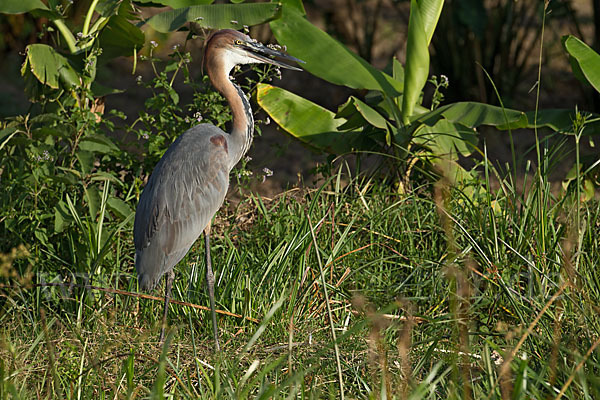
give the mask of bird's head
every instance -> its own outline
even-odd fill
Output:
[[[223,70],[228,74],[235,65],[257,63],[266,63],[275,65],[283,68],[295,70],[300,70],[302,69],[286,64],[278,59],[302,63],[303,61],[267,46],[259,42],[240,32],[230,29],[222,29],[214,32],[205,40],[202,65],[202,69],[206,71],[210,74],[212,70],[218,71]]]

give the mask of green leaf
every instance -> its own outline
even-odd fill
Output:
[[[80,164],[81,170],[85,176],[90,173],[93,167],[94,160],[94,156],[92,152],[81,149],[79,149],[75,154]]]
[[[84,151],[95,152],[103,154],[107,154],[115,152],[119,150],[117,146],[113,143],[111,139],[104,135],[88,135],[81,140],[79,144],[79,148]]]
[[[20,14],[32,11],[37,9],[42,10],[49,10],[47,6],[40,0],[3,0],[0,3],[0,13],[9,14]]]
[[[421,125],[414,135],[414,142],[427,147],[437,156],[451,155],[459,152],[462,156],[466,157],[472,154],[473,150],[477,144],[477,138],[475,129],[467,127],[459,123],[453,122],[444,119],[439,121],[434,126]]]
[[[429,45],[431,41],[433,35],[443,8],[444,0],[421,0],[417,3],[420,11],[420,16],[422,20],[424,31],[427,41],[427,45]]]
[[[32,131],[32,137],[39,140],[50,137],[66,138],[70,136],[64,129],[59,128],[55,128],[42,126],[42,127],[36,129]]]
[[[439,119],[445,118],[451,122],[459,123],[470,128],[476,128],[482,125],[487,125],[499,127],[503,129],[510,127],[511,129],[524,128],[528,126],[528,122],[527,115],[523,112],[510,109],[503,109],[499,107],[477,102],[459,102],[440,107],[434,111],[419,116],[415,119],[430,126],[435,125]]]
[[[344,123],[344,119],[336,119],[334,113],[286,90],[265,84],[259,84],[257,90],[257,102],[269,115],[274,121],[291,135],[306,144],[316,149],[333,153],[345,153],[351,151],[353,147],[361,138],[359,132],[340,132],[336,129]]]
[[[79,84],[79,77],[66,58],[58,53],[50,46],[43,44],[32,44],[26,47],[26,58],[21,71],[24,76],[30,72],[36,77],[38,81],[54,89],[59,89],[59,82],[68,88]]]
[[[124,183],[113,175],[107,172],[103,171],[96,171],[90,176],[90,180],[93,181],[106,181],[108,180],[121,186],[122,188],[124,185]]]
[[[88,204],[89,214],[92,220],[95,220],[97,215],[100,208],[101,197],[98,189],[94,186],[88,186],[85,190],[85,196]]]
[[[10,127],[2,130],[0,130],[0,150],[3,148],[14,135],[18,128],[14,127]]]
[[[115,94],[119,94],[124,92],[124,90],[107,87],[98,83],[94,81],[91,85],[91,90],[95,98],[103,97],[107,95]]]
[[[53,113],[44,113],[31,118],[30,121],[31,124],[40,124],[44,126],[52,124],[56,122],[63,122],[64,120],[62,117]]]
[[[428,46],[428,37],[425,28],[425,22],[421,15],[421,11],[416,0],[411,0],[411,6],[409,20],[407,41],[404,90],[402,106],[402,116],[404,125],[408,125],[413,114],[415,106],[419,103],[421,92],[428,78],[430,60]]]
[[[335,84],[357,89],[366,89],[383,91],[391,97],[395,97],[402,89],[402,85],[391,77],[373,67],[360,57],[326,33],[310,23],[294,8],[284,6],[281,18],[270,23],[271,28],[279,43],[286,46],[288,53],[305,61],[302,68],[314,75]]]
[[[125,18],[119,15],[115,15],[110,18],[107,24],[102,30],[99,36],[99,43],[103,53],[99,56],[100,62],[105,62],[115,57],[127,55],[132,55],[134,49],[141,49],[145,42],[145,37],[143,32],[136,26],[131,23]]]
[[[558,132],[565,133],[573,133],[573,121],[575,121],[575,111],[571,109],[547,109],[538,111],[537,120],[535,118],[535,111],[526,112],[528,123],[527,127],[533,129],[537,123],[538,128],[542,127],[546,127]],[[595,135],[600,133],[600,115],[594,113],[590,113],[586,120],[591,120],[590,122],[586,122],[583,132],[584,135]],[[505,127],[498,127],[501,129],[505,129]]]
[[[570,55],[572,62],[572,66],[575,65],[574,72],[576,76],[580,80],[582,75],[585,79],[584,83],[586,82],[590,84],[596,91],[600,92],[600,55],[593,50],[581,40],[571,35],[562,37],[562,42],[565,49]]]
[[[281,0],[280,3],[286,8],[292,8],[294,9],[303,15],[307,14],[306,13],[302,0]]]
[[[149,19],[146,23],[159,32],[167,33],[178,29],[188,22],[194,22],[201,27],[205,28],[218,29],[230,28],[233,29],[242,29],[243,25],[250,26],[257,25],[278,18],[280,7],[278,3],[255,3],[251,4],[230,4],[198,5],[167,11],[156,15]]]
[[[121,4],[119,1],[109,0],[100,0],[97,4],[94,11],[95,11],[101,16],[107,18],[117,14],[117,12]]]
[[[137,0],[138,3],[142,3],[146,4],[148,3],[152,3],[152,6],[161,5],[170,7],[175,9],[197,5],[203,5],[210,4],[214,2],[214,0]]]
[[[393,61],[393,78],[400,83],[401,83],[400,91],[404,91],[404,79],[405,73],[404,68],[400,62],[394,56]]]
[[[382,129],[386,129],[388,128],[386,119],[377,111],[368,105],[357,98],[353,96],[351,96],[348,101],[348,103],[354,106],[356,110],[360,113],[369,124],[378,128]],[[341,116],[338,112],[337,117]]]
[[[60,233],[60,232],[64,231],[64,228],[72,223],[73,220],[70,214],[67,204],[61,199],[54,208],[54,229],[56,233]]]
[[[133,211],[129,205],[121,199],[114,197],[109,197],[107,200],[107,204],[108,208],[116,214],[123,219],[127,218]]]

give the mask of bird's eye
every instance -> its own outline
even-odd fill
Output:
[[[235,44],[238,45],[242,45],[243,43],[243,41],[239,40],[235,40]]]

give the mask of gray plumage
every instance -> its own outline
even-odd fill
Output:
[[[233,116],[232,130],[229,134],[211,124],[202,124],[189,129],[173,142],[155,167],[140,197],[134,224],[135,263],[140,289],[152,291],[162,276],[166,276],[164,312],[160,341],[164,339],[170,293],[174,277],[174,267],[187,253],[201,233],[205,233],[206,278],[211,310],[216,351],[219,347],[214,294],[214,278],[210,254],[210,221],[224,201],[228,188],[230,171],[251,146],[254,125],[250,104],[241,89],[229,80],[229,73],[236,64],[267,63],[298,70],[271,57],[279,57],[296,61],[301,61],[254,41],[246,35],[233,30],[221,30],[210,35],[205,41],[203,63],[213,86],[228,100]]]
[[[163,275],[171,269],[184,257],[218,210],[226,195],[229,183],[229,157],[224,147],[211,142],[210,137],[223,137],[227,144],[227,134],[213,125],[203,124],[189,129],[172,144],[156,166],[141,196],[136,213],[134,228],[136,255],[136,268],[140,287],[144,290],[152,290]]]

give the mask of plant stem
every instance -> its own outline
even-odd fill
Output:
[[[84,23],[82,32],[83,36],[87,36],[89,32],[90,22],[91,24],[91,19],[98,2],[98,0],[93,0],[91,5],[90,6],[86,15]]]
[[[78,50],[74,36],[61,19],[56,19],[52,21],[56,26],[62,35],[66,42],[69,48],[69,51],[73,54],[77,52]]]

